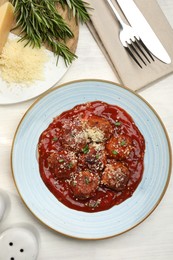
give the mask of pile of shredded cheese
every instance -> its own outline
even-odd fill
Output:
[[[35,48],[33,48],[29,46],[25,46],[27,42],[20,42],[16,39],[14,40],[8,40],[4,47],[1,55],[0,56],[0,70],[2,79],[8,82],[9,83],[24,83],[29,84],[36,80],[44,80],[44,65],[47,60],[48,60],[48,56],[46,52],[44,47],[40,48],[41,49]]]

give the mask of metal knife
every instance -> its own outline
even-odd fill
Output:
[[[116,0],[124,14],[131,26],[135,29],[139,36],[150,51],[150,52],[160,60],[165,63],[169,64],[171,63],[171,59],[167,52],[147,21],[139,9],[136,5],[133,0]]]

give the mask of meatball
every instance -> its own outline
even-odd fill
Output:
[[[71,177],[71,172],[72,174],[75,170],[76,172],[77,164],[77,159],[74,153],[65,151],[59,151],[61,152],[57,152],[51,153],[47,159],[50,172],[58,179],[66,179]]]
[[[72,121],[69,121],[67,125],[67,121],[62,130],[61,142],[63,146],[67,149],[69,149],[78,152],[82,151],[82,149],[86,146],[89,141],[88,136],[85,130],[84,129],[83,122],[79,119],[81,118],[76,118]]]
[[[120,162],[115,162],[111,164],[107,164],[105,169],[102,175],[101,181],[101,185],[102,184],[111,189],[117,191],[122,191],[126,186],[128,182],[129,178],[129,173],[130,175],[128,168],[125,166]]]
[[[81,171],[81,172],[74,174],[74,175],[70,183],[71,189],[75,197],[81,199],[85,199],[90,198],[94,196],[96,191],[98,188],[100,181],[99,175],[98,174],[87,171]]]
[[[86,130],[88,134],[89,138],[90,138],[95,142],[101,142],[106,140],[110,138],[113,132],[113,128],[110,122],[107,120],[105,118],[94,115],[93,115],[89,117],[88,116],[88,120],[86,124]]]
[[[103,170],[105,166],[106,162],[106,156],[104,148],[104,146],[105,145],[95,143],[87,145],[79,157],[79,164],[78,164],[82,169],[86,169],[86,168],[94,172],[98,172]]]
[[[132,143],[132,139],[129,137],[125,135],[119,135],[116,137],[114,136],[107,142],[106,147],[107,152],[109,157],[112,158],[119,160],[123,160],[128,158],[129,155],[133,148]]]
[[[88,142],[87,136],[85,132],[83,131],[75,131],[75,129],[72,130],[67,133],[63,133],[61,140],[64,147],[64,148],[77,152],[81,152],[87,144]]]

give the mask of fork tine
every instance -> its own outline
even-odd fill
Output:
[[[153,56],[152,56],[150,52],[146,46],[140,38],[139,41],[142,46],[150,57],[153,61],[155,61]]]
[[[141,52],[143,55],[143,52],[136,42],[133,42],[131,39],[131,44],[130,45],[132,49],[140,59],[143,63],[145,66],[146,64],[146,63],[139,53],[134,46],[134,45],[138,47],[138,48]],[[145,58],[145,53],[144,56]]]
[[[146,46],[144,44],[141,43],[143,43],[141,39],[139,41],[135,36],[135,42],[133,42],[133,43],[138,49],[150,64],[151,62],[140,46],[139,44],[143,45],[142,46],[145,50],[146,51]],[[151,57],[151,53],[149,56]],[[145,65],[147,64],[145,63],[144,63]],[[145,46],[145,48],[143,47]],[[148,52],[150,51],[147,52],[149,54]]]
[[[138,61],[129,47],[128,43],[126,48],[125,46],[125,48],[126,50],[133,59],[138,65],[142,70],[142,67],[140,63]]]
[[[141,69],[142,67],[142,66],[138,61],[136,57],[136,56],[142,61],[145,66],[147,66],[146,61],[145,63],[144,57],[150,64],[151,62],[149,58],[149,57],[154,61],[155,61],[153,57],[148,49],[140,38],[138,40],[136,36],[134,37],[135,41],[131,39],[130,38],[130,42],[129,44],[126,40],[126,47],[125,47],[128,52],[133,59],[138,65]],[[147,53],[150,56],[148,57],[147,58]],[[142,56],[140,54],[141,52]]]

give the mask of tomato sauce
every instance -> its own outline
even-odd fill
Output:
[[[38,158],[40,175],[43,181],[49,190],[59,201],[68,207],[75,210],[87,212],[96,212],[110,209],[112,207],[121,203],[132,196],[141,181],[143,175],[144,167],[145,140],[132,118],[125,110],[118,106],[99,101],[96,101],[78,105],[71,109],[54,118],[52,122],[43,132],[40,136],[38,144]],[[117,136],[122,135],[126,136],[132,140],[132,148],[129,154],[124,159],[119,159],[127,167],[130,174],[128,182],[125,188],[119,191],[114,190],[100,183],[100,184],[92,197],[80,198],[75,197],[71,189],[69,179],[57,178],[49,165],[48,159],[51,153],[62,152],[64,149],[64,142],[66,141],[63,137],[63,133],[66,132],[72,131],[71,128],[76,128],[76,132],[81,127],[74,126],[73,121],[77,118],[87,121],[92,116],[97,116],[106,119],[111,126],[112,131],[111,136]],[[77,159],[74,171],[79,171],[80,166],[78,160],[81,153],[88,153],[84,146],[80,148],[76,151],[71,147]],[[107,156],[107,152],[105,146],[110,137],[102,142]],[[108,162],[112,160],[108,156],[106,160]],[[101,176],[104,169],[98,174]],[[71,169],[69,163],[69,173]],[[115,157],[113,160],[116,161]]]

